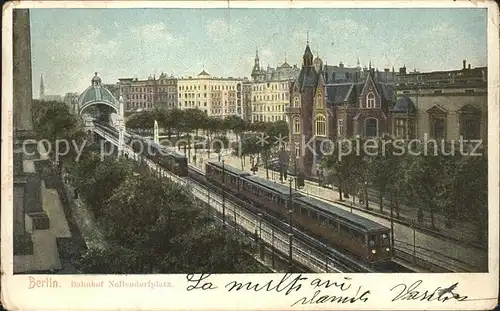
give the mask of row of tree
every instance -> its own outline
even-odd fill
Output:
[[[216,227],[202,204],[194,199],[189,189],[165,179],[160,180],[147,170],[139,170],[132,160],[107,158],[102,161],[97,146],[87,146],[77,162],[70,152],[66,157],[72,156],[66,163],[68,178],[85,204],[94,216],[97,226],[102,231],[105,241],[101,246],[91,245],[78,261],[79,269],[85,273],[217,273],[241,273],[268,272],[252,258],[253,246],[237,238],[230,232],[223,231]],[[74,140],[80,144],[86,137],[79,117],[72,114],[64,103],[35,101],[33,108],[33,122],[38,139],[46,139],[53,144],[57,140]],[[142,175],[136,176],[136,171],[142,171]]]
[[[143,132],[151,133],[155,119],[158,123],[160,128],[164,129],[169,139],[175,134],[178,140],[184,133],[187,137],[187,148],[190,148],[193,134],[197,137],[200,131],[204,132],[208,140],[206,141],[208,146],[213,146],[216,152],[222,149],[233,148],[233,154],[239,156],[242,161],[242,168],[244,165],[245,157],[252,156],[257,159],[257,163],[261,156],[266,160],[270,158],[280,147],[284,147],[282,142],[286,141],[289,129],[287,121],[265,122],[256,122],[252,123],[244,120],[241,117],[234,115],[229,116],[223,119],[209,116],[201,110],[197,109],[179,109],[163,110],[158,109],[130,115],[125,127]],[[227,135],[230,132],[236,136],[236,140],[230,147]],[[203,148],[201,144],[194,144],[194,149],[199,148]],[[217,141],[217,143],[211,144],[210,141]]]
[[[237,238],[230,232],[223,231],[216,227],[201,203],[195,201],[189,189],[171,181],[159,178],[153,174],[143,174],[136,176],[137,167],[129,160],[108,158],[101,162],[99,155],[93,152],[86,152],[71,170],[70,178],[85,204],[94,214],[98,227],[102,230],[107,247],[91,246],[80,260],[80,269],[86,273],[240,273],[266,272],[254,259],[251,254],[253,246]]]
[[[455,145],[455,151],[449,155],[442,151],[450,151],[454,146],[448,145],[443,148],[431,144],[426,147],[422,145],[412,149],[399,147],[395,148],[397,144],[388,137],[378,139],[377,149],[356,148],[352,146],[364,146],[364,141],[360,137],[347,141],[339,142],[333,152],[323,158],[322,165],[330,182],[338,187],[341,201],[346,193],[367,198],[367,186],[376,189],[379,194],[379,203],[380,211],[384,213],[384,197],[389,198],[397,216],[399,216],[401,204],[417,211],[417,220],[422,222],[425,211],[429,214],[432,228],[437,228],[437,215],[445,216],[444,226],[451,228],[457,221],[464,221],[474,223],[477,229],[478,239],[483,240],[487,235],[487,201],[488,167],[486,150],[479,156],[463,155]]]

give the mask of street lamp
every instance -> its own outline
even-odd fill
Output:
[[[289,180],[289,202],[288,207],[289,225],[289,229],[290,231],[288,235],[289,235],[289,272],[292,272],[293,262],[292,249],[293,251],[292,243],[293,237],[292,218],[293,208],[292,203],[293,205],[292,198],[293,193],[292,190],[292,184],[293,180],[291,177]]]
[[[412,220],[413,237],[413,263],[415,266],[416,262],[416,239],[415,224],[415,220]]]
[[[259,219],[259,240],[262,240],[262,221],[263,215],[262,213],[258,213]]]
[[[224,230],[226,228],[225,219],[225,162],[226,161],[222,160],[222,164],[223,174],[222,179],[223,177],[222,183],[223,181],[222,194],[222,216],[223,226]]]
[[[368,185],[368,181],[365,181],[364,184],[364,189],[365,203],[365,207],[368,211],[369,208],[368,199],[368,194],[367,189]]]
[[[272,236],[271,238],[272,258],[272,268],[275,268],[275,258],[274,241],[274,228],[271,228],[271,232]]]
[[[391,228],[391,247],[392,255],[394,258],[394,223],[393,206],[393,197],[391,192],[390,208],[390,212]]]

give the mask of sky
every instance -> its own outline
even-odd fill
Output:
[[[117,83],[119,78],[134,77],[141,79],[163,72],[179,77],[195,76],[204,69],[214,77],[249,77],[253,66],[256,50],[258,48],[261,66],[275,67],[285,61],[300,66],[307,39],[314,54],[330,65],[337,65],[341,61],[347,66],[355,67],[358,57],[363,67],[371,62],[375,68],[398,68],[403,66],[423,72],[437,70],[460,69],[464,59],[474,67],[487,65],[487,9],[329,9],[142,9],[38,9],[30,9],[32,46],[33,96],[39,97],[40,75],[44,74],[45,94],[61,95],[67,92],[83,92],[89,85],[94,72],[98,72],[104,83]]]

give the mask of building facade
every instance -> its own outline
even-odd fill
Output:
[[[466,140],[487,139],[487,67],[471,68],[464,59],[461,70],[441,71],[429,72],[425,73],[413,72],[407,73],[405,67],[401,67],[397,79],[397,93],[398,101],[392,110],[391,121],[393,125],[392,134],[401,138],[401,131],[414,133],[410,136],[420,139],[428,138],[441,139],[458,142],[461,136]]]
[[[421,140],[432,139],[458,142],[461,137],[468,140],[487,139],[487,67],[472,68],[464,61],[462,70],[457,70],[420,73],[416,71],[407,74],[405,66],[397,73],[386,69],[382,72],[370,67],[366,69],[349,71],[340,77],[336,71],[328,72],[318,59],[314,59],[308,44],[303,55],[302,68],[298,77],[291,85],[289,106],[286,110],[289,122],[291,136],[289,152],[295,168],[307,175],[317,175],[324,152],[320,148],[323,141],[355,137],[379,137],[386,134],[396,138],[409,139],[417,138]]]
[[[155,108],[166,109],[176,108],[178,103],[177,92],[177,79],[172,76],[167,76],[164,72],[157,78],[154,76],[150,76],[145,80],[140,80],[136,78],[123,78],[119,79],[119,93],[123,96],[124,104],[126,111],[135,111],[150,110]]]
[[[284,63],[276,68],[267,67],[266,69],[260,66],[260,61],[257,50],[254,62],[254,66],[251,75],[252,79],[251,92],[251,116],[250,120],[253,122],[273,122],[281,120],[287,121],[286,115],[285,111],[290,101],[289,97],[290,83],[297,77],[300,70],[296,65],[292,66],[287,63],[286,58]]]
[[[243,86],[244,78],[220,78],[211,76],[204,70],[195,77],[187,77],[179,78],[177,87],[179,99],[178,108],[183,109],[195,108],[204,111],[207,115],[222,118],[233,115],[244,118],[243,99]]]

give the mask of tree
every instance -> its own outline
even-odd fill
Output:
[[[327,170],[327,176],[332,182],[332,184],[337,183],[339,191],[339,200],[343,200],[343,193],[347,193],[347,185],[359,182],[359,172],[367,171],[359,168],[364,164],[364,154],[353,149],[358,143],[359,138],[351,140],[346,140],[338,141],[338,143],[332,152],[324,156],[322,163],[322,167]],[[360,147],[363,144],[359,143]]]
[[[478,240],[484,241],[487,236],[485,233],[487,227],[488,173],[487,155],[480,156],[464,156],[447,166],[445,171],[441,177],[441,182],[437,194],[441,201],[443,211],[446,216],[446,226],[449,228],[453,227],[454,223],[460,221],[470,221],[475,224],[477,230]]]
[[[367,167],[367,172],[370,174],[369,179],[371,183],[379,193],[379,202],[380,212],[383,212],[383,202],[384,196],[389,191],[389,187],[394,176],[394,172],[397,168],[395,164],[397,163],[397,155],[394,154],[394,141],[386,136],[376,140],[377,145],[375,153],[370,155]]]
[[[198,131],[203,128],[204,125],[208,116],[205,112],[199,109],[188,109],[184,111],[185,123],[186,128],[188,131],[188,138],[189,154],[188,158],[191,159],[190,149],[191,151],[191,132],[195,130],[195,136],[198,137]],[[197,145],[195,140],[194,148],[196,154],[196,147]]]
[[[58,140],[67,142],[69,150],[68,154],[63,156],[59,155],[61,160],[75,158],[76,154],[74,144],[81,145],[86,137],[80,118],[72,113],[69,108],[65,103],[54,101],[42,101],[34,100],[33,107],[33,121],[37,139],[41,140],[46,139],[52,143],[50,150],[50,156],[54,156],[55,144]]]
[[[168,180],[160,180],[152,174],[126,179],[113,193],[109,200],[103,206],[102,216],[100,220],[100,227],[104,228],[106,240],[112,245],[108,249],[92,248],[81,258],[81,269],[88,273],[186,273],[196,271],[202,271],[215,273],[248,272],[264,272],[248,252],[252,247],[236,238],[230,233],[216,229],[211,219],[206,217],[201,206],[193,197],[188,188]],[[120,266],[118,259],[128,261]]]
[[[407,203],[411,206],[418,205],[418,220],[422,222],[424,209],[428,210],[431,218],[431,227],[436,230],[435,213],[441,210],[443,205],[442,196],[440,196],[440,187],[441,179],[448,166],[452,165],[456,160],[454,155],[447,156],[440,152],[438,146],[428,145],[425,150],[421,145],[421,155],[405,157],[405,161],[402,166],[405,167],[404,184],[407,194]]]
[[[116,160],[112,158],[106,158],[101,163],[99,155],[92,153],[76,164],[71,173],[73,179],[78,190],[81,195],[83,200],[98,219],[102,214],[102,210],[103,206],[112,195],[115,190],[127,179],[132,177],[133,172],[131,162],[123,158]]]

